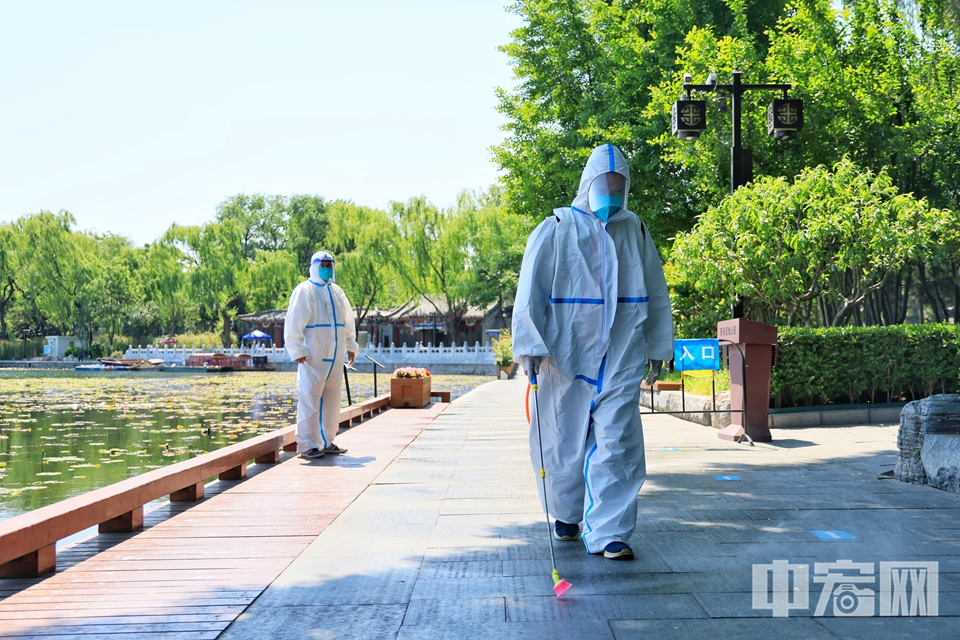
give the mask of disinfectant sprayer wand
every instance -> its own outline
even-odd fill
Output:
[[[550,551],[552,566],[552,578],[554,582],[554,591],[558,597],[568,590],[573,585],[559,577],[555,556],[552,531],[550,525],[550,519],[545,480],[545,472],[541,434],[539,405],[538,402],[538,387],[536,373],[532,372],[530,378],[531,387],[534,392],[536,421],[537,427],[538,442],[541,466],[540,471],[540,475],[542,486]]]

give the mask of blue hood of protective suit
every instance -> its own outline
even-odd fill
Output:
[[[588,192],[593,179],[604,173],[615,172],[624,176],[626,183],[624,203],[622,209],[609,218],[608,223],[623,219],[628,214],[628,201],[630,189],[630,174],[629,167],[621,151],[616,147],[610,144],[603,144],[594,149],[587,162],[582,173],[577,194],[571,207],[594,215],[588,203]]]

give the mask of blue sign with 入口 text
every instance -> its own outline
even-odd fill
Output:
[[[674,341],[674,366],[676,371],[687,371],[720,370],[720,351],[718,339],[679,339]]]

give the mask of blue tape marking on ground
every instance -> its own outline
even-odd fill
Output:
[[[742,479],[736,476],[723,476],[715,475],[714,478],[719,481],[739,481]]]
[[[550,302],[554,304],[603,304],[603,298],[551,298]]]
[[[855,540],[856,536],[840,530],[811,530],[810,532],[819,538],[825,540]]]
[[[677,447],[661,447],[661,450],[666,451],[678,451],[681,450]]]
[[[618,303],[635,303],[648,302],[650,297],[644,296],[642,297],[618,297],[617,300]]]

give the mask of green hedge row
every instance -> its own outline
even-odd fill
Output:
[[[946,324],[926,324],[877,327],[799,328],[779,328],[777,361],[774,367],[771,385],[772,407],[782,407],[839,404],[876,403],[908,401],[939,393],[956,393],[960,374],[960,333],[957,326]]]

